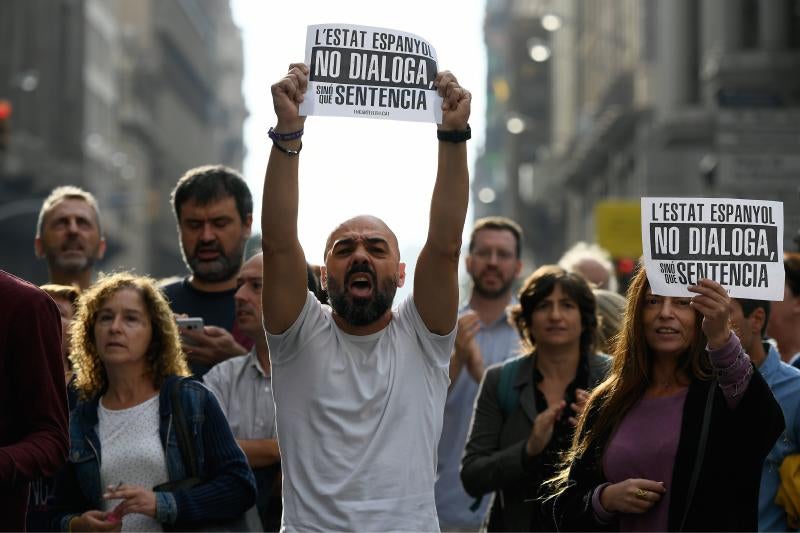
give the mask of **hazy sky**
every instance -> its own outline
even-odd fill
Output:
[[[243,32],[245,61],[244,93],[250,114],[245,126],[245,141],[248,153],[243,170],[255,198],[254,228],[260,224],[263,177],[271,143],[266,132],[275,122],[269,86],[284,75],[290,62],[304,61],[306,28],[310,24],[340,23],[382,27],[413,33],[427,40],[436,50],[440,69],[451,70],[473,95],[470,124],[474,133],[468,149],[471,171],[483,142],[485,115],[486,62],[482,28],[484,13],[484,0],[406,0],[402,2],[314,0],[289,5],[259,0],[232,0],[233,16]],[[430,198],[436,170],[436,125],[361,118],[310,117],[306,123],[300,162],[299,236],[308,261],[321,264],[325,238],[338,223],[354,215],[366,213],[382,217],[397,234],[404,260],[412,263],[417,259],[404,251],[420,248],[426,238]]]

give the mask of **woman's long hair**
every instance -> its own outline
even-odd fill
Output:
[[[136,291],[142,298],[146,310],[151,322],[152,332],[151,340],[146,353],[146,362],[155,387],[159,389],[168,375],[188,376],[190,374],[174,317],[169,305],[153,279],[124,272],[104,276],[80,296],[76,315],[70,327],[71,335],[70,356],[76,375],[76,387],[82,400],[88,400],[105,391],[108,385],[108,379],[106,371],[97,349],[94,328],[98,313],[104,303],[113,295],[124,288]]]
[[[518,304],[514,305],[510,311],[510,321],[516,327],[525,349],[531,352],[536,349],[536,340],[532,333],[531,327],[532,315],[537,305],[551,294],[556,286],[560,286],[563,292],[577,304],[581,317],[580,355],[593,354],[597,335],[597,321],[595,296],[587,282],[579,274],[570,273],[555,265],[544,265],[528,276],[518,294]]]
[[[652,354],[646,343],[642,314],[649,287],[645,269],[641,267],[630,283],[627,293],[627,301],[622,327],[612,347],[612,366],[606,380],[595,388],[587,402],[582,415],[579,419],[572,445],[566,454],[557,477],[548,482],[548,492],[556,495],[566,488],[571,464],[585,453],[598,438],[610,435],[635,404],[640,401],[652,380]],[[694,379],[707,380],[711,375],[710,361],[705,350],[706,340],[701,328],[703,318],[701,313],[695,312],[695,334],[687,350],[679,356],[676,373]],[[586,427],[586,414],[594,410],[598,410],[592,427]]]

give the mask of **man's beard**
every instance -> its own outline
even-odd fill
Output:
[[[78,273],[92,268],[95,262],[94,257],[88,255],[78,258],[64,258],[57,256],[53,257],[51,263],[50,263],[54,270],[62,272]]]
[[[505,296],[511,288],[514,280],[510,279],[506,281],[497,289],[487,289],[481,282],[480,277],[473,276],[473,288],[474,292],[487,299],[497,299]],[[502,277],[499,273],[498,275],[502,280]]]
[[[379,288],[375,283],[372,296],[368,298],[357,298],[350,296],[336,280],[328,277],[328,296],[333,310],[350,324],[356,326],[363,326],[373,323],[386,313],[390,308],[397,290],[397,281],[393,278],[386,279]],[[373,274],[373,281],[376,277],[368,267],[355,265],[345,276],[345,283],[353,273],[364,272]]]
[[[226,254],[221,245],[217,244],[210,246],[197,246],[192,257],[187,257],[184,250],[184,259],[193,276],[202,281],[209,282],[218,282],[230,280],[237,275],[242,265],[245,242],[243,239],[240,244],[230,255]],[[213,250],[218,253],[218,257],[212,260],[202,260],[198,258],[200,250],[205,251]]]
[[[92,251],[83,252],[82,257],[71,256],[66,258],[57,251],[50,250],[45,254],[51,269],[56,271],[72,273],[78,273],[92,268],[97,260],[99,244]]]

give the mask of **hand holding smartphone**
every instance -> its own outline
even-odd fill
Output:
[[[196,334],[203,333],[204,321],[202,317],[176,317],[176,322],[178,326],[182,341],[185,346],[196,346],[198,342],[197,336],[193,340],[191,335],[185,335],[184,332],[193,332]]]

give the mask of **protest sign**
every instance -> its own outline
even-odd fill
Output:
[[[767,300],[782,300],[784,288],[783,245],[783,203],[771,201],[707,198],[641,198],[642,238],[644,261],[652,291],[656,294],[667,296],[694,296],[686,288],[704,278],[713,279],[727,289],[731,297]]]
[[[388,29],[341,24],[324,24],[308,26],[305,59],[310,70],[308,88],[300,108],[300,115],[320,115],[374,118],[441,123],[441,99],[432,85],[438,72],[436,53],[429,43],[416,35]]]

